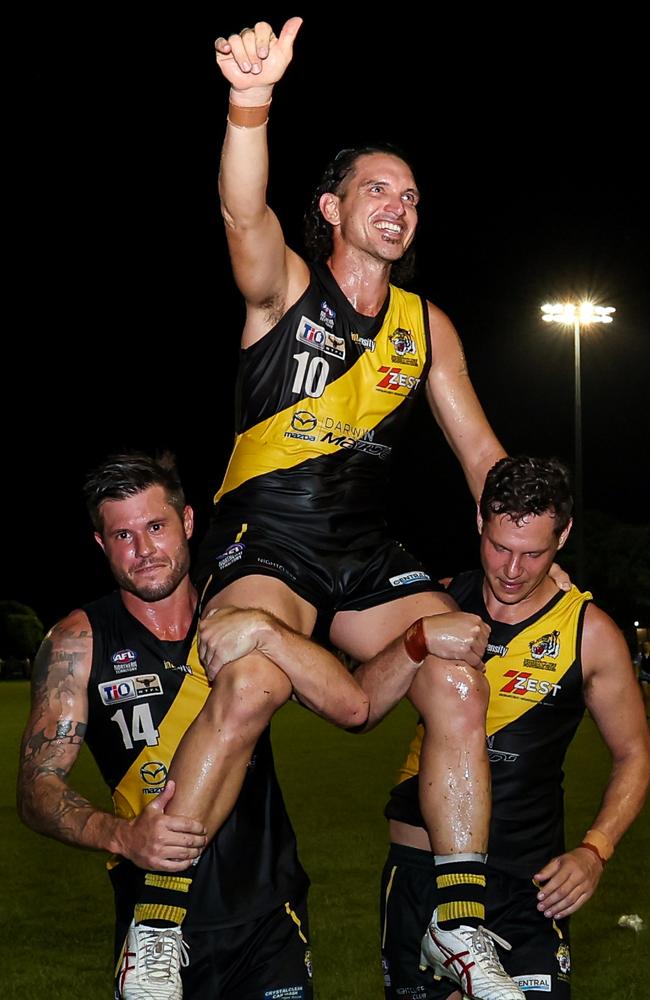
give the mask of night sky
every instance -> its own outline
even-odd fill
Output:
[[[299,249],[302,214],[326,161],[340,148],[372,141],[393,141],[409,154],[422,193],[416,289],[447,311],[461,333],[476,391],[505,447],[513,453],[555,454],[573,460],[573,344],[571,335],[538,319],[544,301],[587,294],[617,309],[614,323],[583,336],[584,504],[632,522],[647,520],[649,345],[646,130],[634,27],[602,19],[578,39],[579,24],[522,25],[461,8],[452,16],[415,23],[402,8],[403,26],[384,13],[342,24],[340,12],[308,17],[298,39],[294,63],[275,93],[271,116],[271,203],[281,217],[289,244]],[[232,280],[216,200],[216,167],[226,108],[226,88],[214,64],[213,38],[244,26],[240,15],[223,19],[216,4],[193,14],[150,3],[121,16],[114,6],[98,4],[71,24],[56,10],[15,39],[23,66],[16,86],[25,98],[24,137],[16,151],[20,182],[16,198],[21,220],[13,264],[20,304],[5,334],[13,358],[3,377],[5,542],[0,596],[31,604],[47,624],[103,591],[109,583],[79,495],[84,472],[112,449],[172,447],[202,531],[229,453],[233,432],[233,390],[243,309]],[[396,534],[443,575],[475,564],[473,505],[455,460],[423,405],[410,428],[395,466],[388,512]],[[296,9],[245,8],[248,23],[267,15],[276,28]]]

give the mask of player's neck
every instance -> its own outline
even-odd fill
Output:
[[[558,593],[558,588],[551,578],[547,576],[525,599],[513,604],[500,602],[484,578],[483,585],[483,597],[486,608],[491,618],[495,621],[507,624],[517,624],[524,621],[538,612]]]
[[[192,623],[197,601],[197,593],[186,576],[171,595],[159,601],[148,602],[129,592],[121,590],[122,601],[129,612],[134,617],[160,640],[167,641],[177,641],[185,639]]]
[[[341,247],[334,250],[327,263],[338,285],[354,309],[362,315],[376,316],[384,304],[388,291],[391,267],[390,263],[377,260],[351,247]]]

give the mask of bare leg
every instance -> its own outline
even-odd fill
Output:
[[[170,775],[178,785],[168,811],[178,815],[191,816],[202,819],[210,840],[227,818],[237,799],[257,741],[274,714],[291,696],[292,688],[287,676],[262,654],[253,653],[227,665],[220,671],[205,705],[186,733],[173,759]]]
[[[421,943],[420,966],[431,966],[437,975],[447,977],[475,1000],[524,1000],[524,995],[503,969],[493,944],[493,935],[484,929],[486,877],[486,856],[490,811],[490,774],[485,741],[485,719],[489,696],[488,683],[480,672],[460,662],[427,655],[407,693],[424,721],[419,770],[420,807],[435,856],[432,872],[436,887],[436,906]],[[415,595],[342,621],[334,622],[337,639],[350,654],[365,661],[361,673],[371,699],[370,712],[372,718],[374,701],[382,692],[373,686],[372,676],[391,678],[391,668],[404,662],[404,644],[395,641],[416,618],[451,610],[439,595]],[[384,648],[393,640],[385,652],[377,654],[377,647]]]
[[[440,855],[459,853],[486,853],[490,813],[490,773],[485,740],[485,721],[489,692],[488,683],[482,674],[464,664],[429,656],[419,671],[409,691],[409,698],[420,714],[424,724],[419,773],[420,806],[434,853]]]
[[[425,722],[420,764],[420,804],[434,854],[486,852],[490,812],[490,775],[485,738],[485,721],[489,692],[487,681],[480,672],[461,663],[429,656],[416,675],[407,695]],[[420,617],[456,610],[456,605],[448,596],[440,593],[424,593],[410,596],[361,612],[343,612],[336,616],[331,632],[332,640],[357,659],[368,662]]]
[[[190,816],[203,820],[210,837],[214,836],[231,811],[239,794],[255,744],[276,711],[289,699],[292,689],[286,674],[261,653],[252,653],[225,666],[218,675],[205,705],[184,736],[173,759],[170,775],[178,784],[168,811],[174,814]],[[315,610],[277,579],[263,576],[250,576],[234,582],[210,601],[204,611],[227,606],[260,608],[273,614],[292,628],[307,635],[311,633],[316,615]]]

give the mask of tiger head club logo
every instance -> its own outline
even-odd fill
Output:
[[[412,355],[416,353],[416,346],[415,341],[410,331],[402,328],[397,328],[388,339],[392,344],[396,354],[401,357],[408,354]]]
[[[569,947],[564,941],[559,945],[556,956],[561,973],[567,975],[571,969],[571,960]]]
[[[540,660],[546,657],[557,659],[560,651],[560,644],[559,640],[560,632],[557,630],[543,635],[538,639],[529,643],[532,658],[536,660]]]

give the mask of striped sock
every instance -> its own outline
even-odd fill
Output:
[[[437,894],[437,922],[440,927],[451,929],[464,925],[478,927],[485,919],[486,873],[486,855],[470,853],[439,856],[434,857]]]
[[[144,881],[134,913],[136,924],[143,923],[150,926],[163,928],[182,924],[187,912],[188,895],[194,875],[194,869],[190,867],[188,871],[176,874],[160,872],[147,872],[144,877]]]

